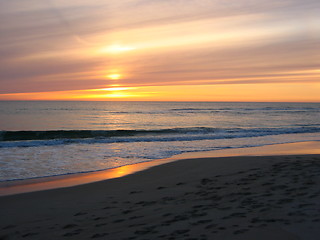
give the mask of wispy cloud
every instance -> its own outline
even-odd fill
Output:
[[[253,84],[266,83],[315,82],[319,76],[320,56],[320,2],[316,0],[255,1],[247,0],[232,1],[204,0],[190,0],[180,1],[158,0],[89,1],[35,0],[26,1],[14,0],[1,0],[0,5],[0,93],[38,92],[94,89],[107,87],[115,81],[107,77],[113,73],[123,76],[116,83],[127,87],[144,86],[160,86],[210,84]],[[114,46],[127,51],[102,51]]]

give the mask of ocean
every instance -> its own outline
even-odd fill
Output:
[[[275,144],[309,141],[320,141],[320,103],[251,103],[217,102],[83,102],[61,101],[0,101],[0,181],[8,181],[96,171],[137,163],[167,158],[180,153],[190,152],[211,151],[230,148],[243,148]]]

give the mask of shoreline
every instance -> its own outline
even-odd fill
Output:
[[[0,182],[0,197],[10,195],[53,189],[77,186],[79,185],[97,182],[121,177],[136,173],[160,165],[180,160],[189,159],[226,157],[235,156],[261,156],[280,155],[303,154],[320,154],[320,141],[306,141],[304,142],[274,144],[255,147],[241,148],[226,149],[210,151],[194,152],[184,153],[173,156],[169,158],[155,160],[118,167],[110,169],[89,172],[70,174],[19,180],[6,181]]]
[[[310,143],[297,144],[274,147],[273,156],[255,156],[254,152],[249,156],[200,157],[174,161],[121,177],[80,185],[0,197],[1,212],[0,217],[0,239],[104,239],[118,240],[141,239],[196,239],[207,240],[211,239],[224,240],[272,239],[277,240],[316,240],[320,234],[319,226],[320,222],[320,192],[318,187],[320,183],[320,154],[315,154],[320,144],[318,141]],[[309,149],[311,154],[301,154],[302,149]],[[267,151],[266,147],[257,151],[262,154]],[[293,154],[288,154],[289,149]]]

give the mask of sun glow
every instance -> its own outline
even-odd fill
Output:
[[[121,74],[118,74],[114,73],[116,74],[111,74],[107,75],[107,78],[114,80],[117,80],[121,78]]]
[[[112,87],[108,88],[104,88],[99,90],[110,91],[122,91],[126,90],[137,89],[134,87]]]
[[[99,50],[99,52],[104,53],[108,53],[115,54],[131,51],[136,49],[135,47],[119,45],[112,45],[110,46],[104,47]]]

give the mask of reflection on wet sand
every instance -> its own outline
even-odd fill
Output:
[[[259,147],[245,148],[221,150],[205,152],[191,153],[180,154],[171,158],[158,160],[130,165],[120,167],[111,169],[88,173],[74,174],[59,176],[44,178],[38,178],[26,180],[1,182],[0,185],[0,196],[36,191],[73,186],[110,179],[122,177],[131,174],[148,169],[148,168],[174,161],[185,159],[215,157],[238,156],[278,155],[305,154],[320,154],[319,142],[298,142],[300,143],[278,144]]]

